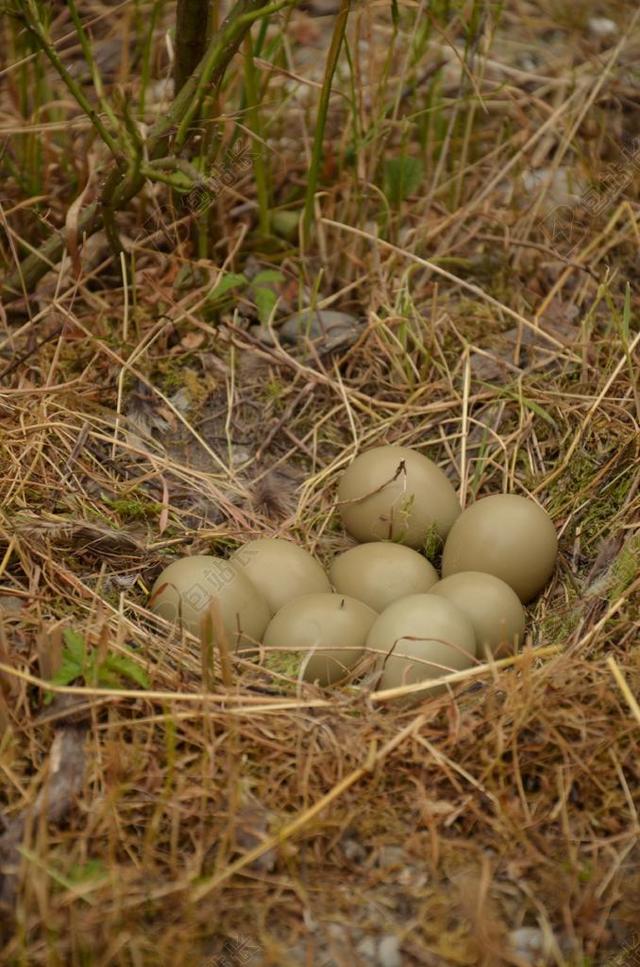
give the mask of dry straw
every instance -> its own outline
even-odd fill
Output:
[[[329,98],[314,240],[303,262],[289,240],[266,246],[253,235],[258,203],[251,173],[244,172],[210,210],[195,242],[183,213],[154,185],[144,203],[165,201],[163,231],[139,238],[146,215],[140,198],[118,216],[126,253],[121,262],[99,236],[81,249],[79,276],[68,258],[54,266],[29,299],[2,306],[0,416],[0,955],[2,963],[156,965],[167,950],[175,964],[218,964],[228,938],[250,941],[256,965],[355,964],[386,937],[401,946],[403,964],[521,965],[513,944],[528,930],[548,942],[556,967],[607,963],[634,935],[640,898],[637,798],[640,463],[637,304],[627,287],[640,236],[634,187],[566,253],[556,251],[530,207],[545,212],[551,183],[527,193],[517,172],[585,165],[596,182],[639,95],[630,72],[640,53],[636,32],[621,30],[604,55],[576,12],[533,2],[525,23],[508,11],[499,31],[487,4],[471,38],[459,14],[444,20],[438,5],[354,4]],[[441,464],[467,501],[490,492],[534,493],[553,518],[562,544],[557,574],[528,614],[528,639],[520,654],[447,676],[447,693],[408,707],[396,701],[425,685],[376,692],[369,680],[322,691],[268,671],[263,661],[230,655],[215,609],[200,641],[152,617],[146,606],[155,577],[176,553],[228,553],[254,536],[288,536],[326,562],[349,545],[334,511],[338,478],[357,450],[387,442],[415,447]],[[2,198],[3,250],[8,262],[34,247],[87,183],[86,152],[99,167],[109,163],[54,74],[9,30],[0,124],[12,145]],[[291,208],[303,198],[323,77],[302,54],[329,43],[320,19],[298,11],[290,30],[252,34],[269,191]],[[218,304],[210,295],[231,274],[251,270],[250,257],[282,271],[274,317],[308,303],[350,311],[363,322],[356,342],[336,356],[265,338],[246,322],[255,309],[250,285]],[[207,103],[228,143],[242,98],[245,72],[232,65],[219,100]],[[91,18],[96,48],[146,26],[121,3]],[[422,185],[392,211],[389,185],[399,157],[424,158]],[[51,675],[80,638],[85,664],[72,683],[51,685]],[[60,58],[77,62],[63,5],[51,5]],[[163,72],[168,20],[159,19],[149,43]],[[524,70],[508,52],[524,50],[534,37],[533,59]],[[112,81],[137,97],[137,74]],[[151,124],[157,90],[144,96]],[[418,10],[431,32],[413,29]]]

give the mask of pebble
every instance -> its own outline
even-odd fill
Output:
[[[509,943],[517,957],[531,967],[545,967],[549,962],[550,951],[548,943],[542,930],[537,927],[522,927],[511,931],[508,936]]]
[[[555,169],[547,167],[536,169],[527,169],[522,176],[522,185],[529,196],[538,196],[543,189],[545,190],[543,199],[539,211],[545,213],[559,207],[575,205],[579,203],[581,194],[585,187],[584,179],[572,169],[567,167],[562,167]]]
[[[347,313],[331,310],[309,310],[294,315],[279,327],[279,335],[283,342],[296,343],[305,343],[307,339],[314,343],[318,351],[322,353],[339,348],[344,348],[354,343],[362,330],[362,323],[355,317]]]
[[[400,949],[400,944],[398,938],[392,935],[387,935],[381,939],[378,948],[378,961],[379,967],[402,967],[402,959]]]
[[[355,838],[347,836],[342,841],[342,848],[345,856],[350,862],[359,863],[364,863],[368,856],[366,848]]]
[[[588,22],[588,28],[590,33],[599,38],[610,38],[617,34],[618,30],[617,24],[611,19],[604,17],[592,17]]]
[[[361,958],[365,960],[368,965],[374,965],[376,961],[377,951],[375,938],[371,936],[367,936],[357,945],[357,951]]]
[[[378,866],[387,869],[393,867],[404,867],[407,863],[407,855],[402,847],[390,845],[383,845],[379,851],[376,860]]]

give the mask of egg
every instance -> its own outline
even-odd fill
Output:
[[[365,603],[379,613],[395,600],[416,593],[426,592],[439,580],[436,570],[427,560],[411,548],[390,542],[370,542],[351,548],[334,559],[330,568],[331,581],[337,592],[347,594]]]
[[[426,593],[412,595],[394,602],[380,615],[372,626],[366,641],[366,650],[378,653],[378,664],[381,674],[377,687],[382,690],[420,682],[432,681],[452,672],[468,668],[473,664],[477,649],[476,637],[470,619],[453,604],[441,596]],[[412,693],[407,700],[432,696],[442,691],[445,686]]]
[[[512,654],[523,639],[525,626],[525,613],[519,598],[513,589],[502,580],[490,574],[472,571],[453,574],[430,587],[430,593],[447,599],[468,617],[474,629],[480,656],[504,657]]]
[[[380,446],[364,452],[355,458],[342,476],[338,489],[338,505],[345,528],[358,542],[369,542],[391,540],[400,542],[414,548],[423,548],[428,539],[436,535],[444,539],[461,510],[454,490],[444,473],[427,457],[411,449],[399,446]]]
[[[447,577],[462,571],[479,571],[492,574],[510,585],[523,603],[530,601],[540,592],[552,575],[556,562],[558,546],[555,528],[547,513],[534,501],[515,495],[500,494],[483,498],[468,507],[455,522],[446,541],[442,562],[442,576]]]
[[[178,623],[185,629],[198,637],[201,632],[201,622],[213,598],[218,601],[223,624],[232,650],[248,640],[260,641],[270,618],[270,611],[266,600],[245,574],[240,571],[229,561],[211,556],[200,555],[183,558],[173,562],[163,570],[155,582],[150,595],[149,606],[153,613],[169,621]]]
[[[265,598],[273,615],[291,599],[312,593],[330,592],[331,588],[328,577],[319,562],[303,548],[288,540],[272,538],[255,539],[244,544],[231,557],[231,562],[248,577]]]
[[[315,593],[293,599],[283,606],[272,619],[267,628],[263,639],[265,647],[276,649],[269,657],[268,667],[296,678],[302,669],[302,679],[307,682],[317,682],[324,687],[344,678],[363,654],[367,635],[378,614],[362,602],[348,596],[331,593]]]

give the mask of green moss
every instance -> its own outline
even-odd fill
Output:
[[[156,517],[162,509],[162,504],[144,497],[130,496],[131,497],[114,498],[107,501],[110,507],[117,513],[119,517],[126,521],[134,521],[145,520]]]
[[[285,384],[276,377],[271,377],[264,385],[264,398],[268,401],[273,402],[277,402],[281,400],[286,389]]]
[[[164,360],[158,364],[157,369],[159,376],[159,384],[161,389],[165,394],[174,392],[183,387],[184,383],[184,376],[185,356],[177,356]]]
[[[423,547],[425,555],[429,561],[433,562],[438,559],[443,547],[443,542],[434,524],[432,525],[429,530],[425,539]]]
[[[405,539],[408,525],[415,501],[415,494],[401,495],[401,497],[393,506],[391,512],[391,519],[393,526],[393,530],[399,543],[403,543]]]
[[[616,601],[635,580],[640,572],[640,535],[634,535],[625,544],[616,559],[611,571],[612,581],[609,592],[609,603]]]
[[[576,601],[562,609],[547,612],[540,624],[538,638],[540,644],[564,644],[577,629],[582,613],[582,609]]]
[[[265,660],[265,667],[269,670],[273,672],[293,679],[297,679],[300,669],[302,657],[300,651],[276,651],[268,654]]]
[[[584,449],[575,454],[565,472],[554,484],[550,491],[546,506],[553,519],[560,519],[573,511],[576,505],[581,505],[581,512],[574,520],[575,527],[579,525],[583,553],[591,555],[607,533],[611,531],[612,524],[624,503],[633,479],[633,464],[621,454],[618,462],[603,480],[600,476],[602,467],[612,456],[612,450],[589,453]],[[568,540],[574,535],[567,533],[564,540]]]

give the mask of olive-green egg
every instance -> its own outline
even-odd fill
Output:
[[[365,641],[370,628],[377,617],[376,612],[365,604],[348,596],[331,593],[315,593],[293,599],[283,606],[271,620],[264,635],[264,644],[267,649],[274,649],[267,662],[268,667],[296,677],[301,673],[303,681],[316,682],[323,686],[333,684],[344,678],[363,654]]]
[[[558,543],[554,525],[544,510],[532,500],[515,495],[500,494],[483,498],[468,507],[459,517],[452,528],[445,545],[442,562],[442,574],[444,578],[462,571],[478,571],[492,574],[511,586],[523,603],[530,601],[540,592],[552,575],[557,557]]]
[[[366,643],[367,651],[376,653],[381,675],[377,687],[383,690],[421,682],[430,682],[450,673],[470,667],[474,662],[477,650],[476,638],[470,619],[449,601],[442,597],[428,593],[412,595],[394,602],[379,616],[371,628]],[[442,686],[412,693],[406,697],[407,702],[437,695],[446,687]]]
[[[164,569],[155,582],[149,598],[151,611],[168,621],[181,624],[184,629],[197,636],[201,634],[201,622],[214,597],[218,602],[223,623],[232,651],[249,640],[260,641],[270,618],[269,607],[264,597],[245,574],[240,571],[229,561],[211,556],[199,555],[179,559]]]
[[[390,542],[369,542],[349,549],[335,558],[330,566],[330,579],[337,592],[346,594],[364,602],[379,613],[397,599],[416,593],[426,592],[439,580],[436,570],[426,559],[411,548]]]
[[[427,540],[435,535],[444,540],[461,510],[454,490],[444,473],[428,458],[415,450],[398,446],[380,446],[364,452],[355,458],[343,474],[338,489],[338,506],[345,528],[359,542],[397,541],[414,548],[422,548]]]
[[[503,581],[491,574],[471,571],[454,574],[432,585],[429,593],[444,597],[466,614],[473,626],[476,636],[480,657],[491,655],[495,658],[505,657],[513,653],[523,640],[525,625],[525,613],[519,598],[513,589]]]
[[[306,594],[330,592],[331,588],[328,577],[320,564],[309,552],[291,541],[274,538],[263,538],[248,542],[234,552],[230,559],[253,583],[265,598],[273,615],[288,601]]]

